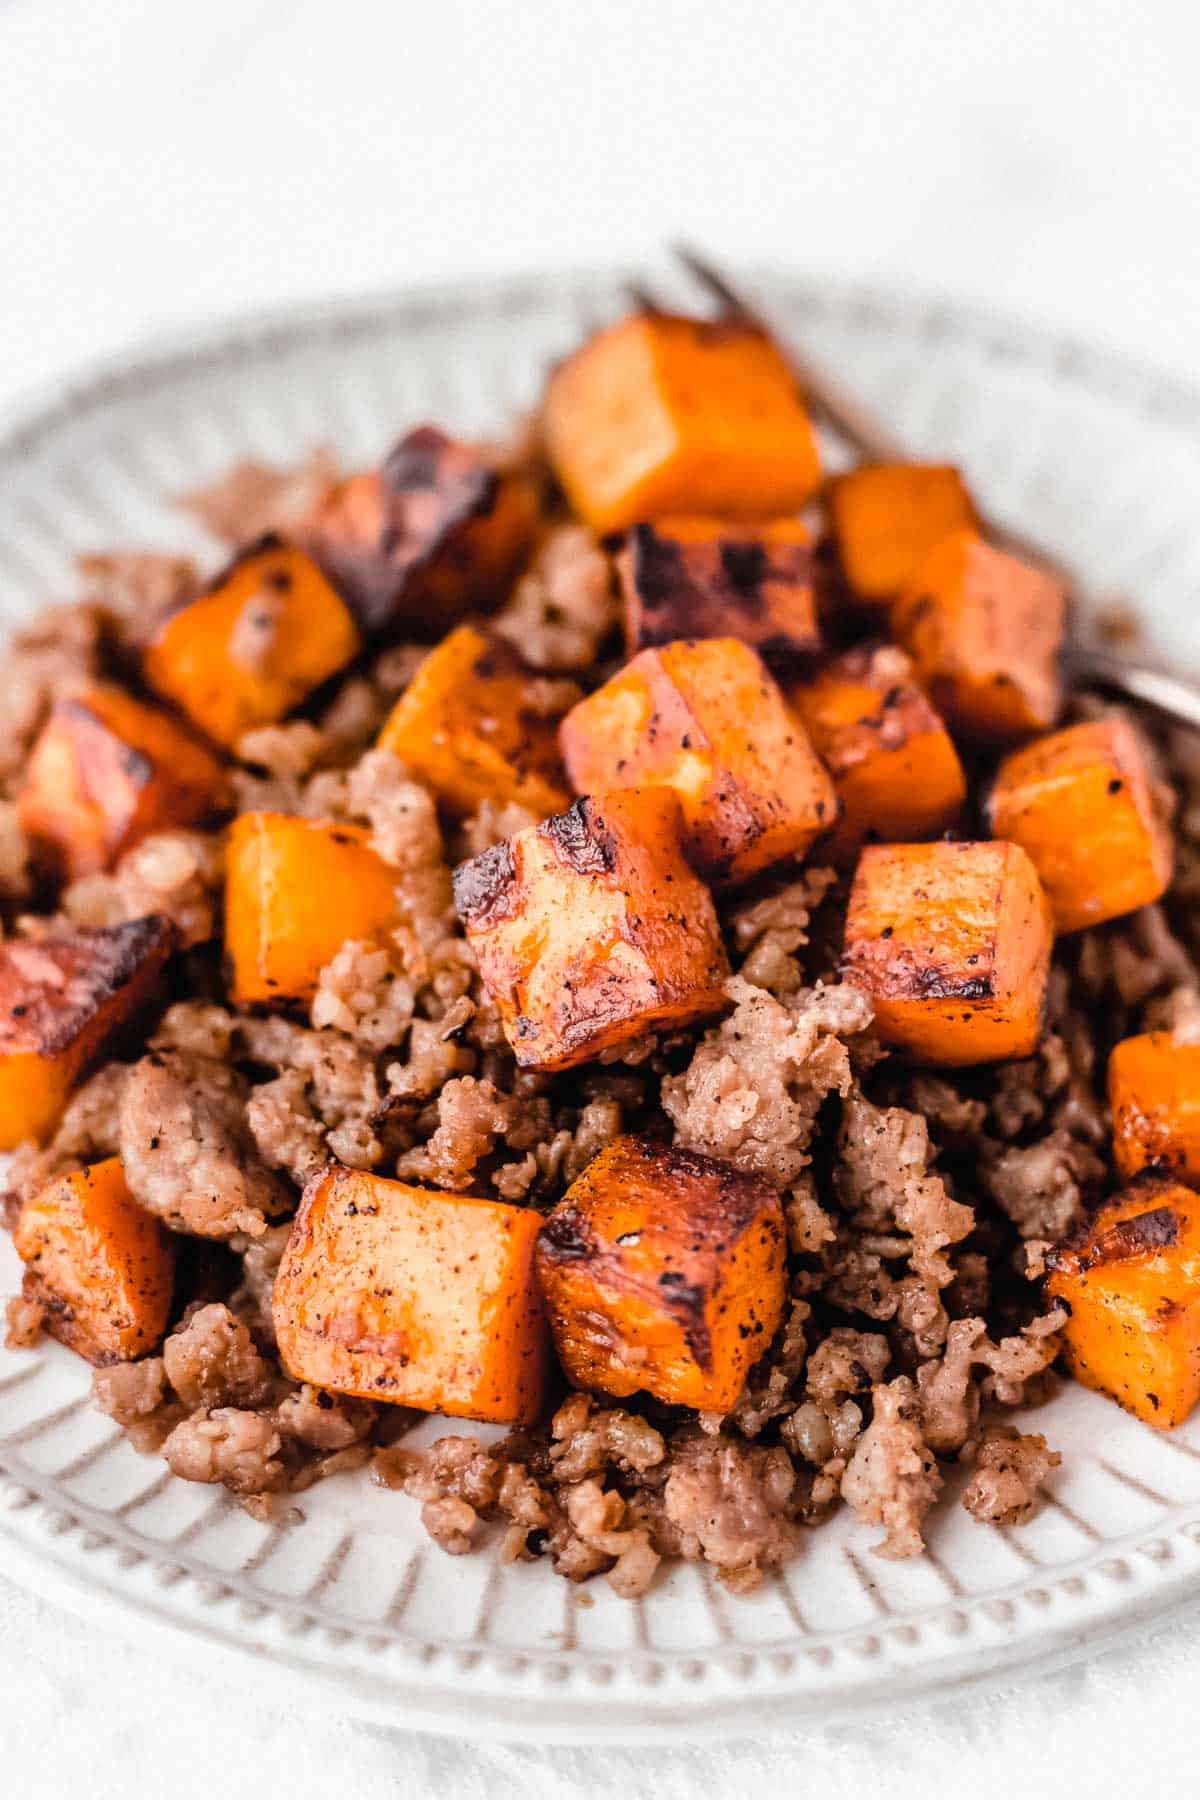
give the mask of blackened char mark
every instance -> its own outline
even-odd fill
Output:
[[[513,851],[510,842],[503,841],[492,846],[478,856],[457,866],[452,877],[454,899],[459,918],[465,926],[486,927],[509,915],[512,909],[516,872]]]
[[[730,587],[743,601],[761,604],[761,587],[769,569],[769,561],[765,547],[758,541],[721,540],[720,555],[723,573]]]
[[[635,585],[643,607],[653,609],[668,601],[675,592],[683,574],[680,563],[679,546],[674,540],[660,536],[652,524],[644,523],[633,526],[629,535]]]
[[[547,819],[538,829],[552,843],[561,859],[579,874],[611,874],[617,863],[617,846],[612,832],[596,809],[596,804],[589,796],[582,796],[564,812]]]

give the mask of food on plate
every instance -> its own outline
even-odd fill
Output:
[[[531,1425],[542,1408],[550,1364],[544,1308],[532,1267],[540,1220],[535,1210],[480,1198],[433,1192],[335,1164],[318,1171],[305,1189],[273,1289],[272,1314],[284,1371],[325,1391],[487,1421]]]
[[[1020,845],[1033,861],[1054,911],[1056,930],[1066,932],[1101,923],[1157,901],[1168,886],[1173,869],[1174,845],[1166,810],[1167,799],[1152,772],[1147,751],[1129,720],[1116,716],[1071,726],[1036,740],[1007,756],[1001,763],[987,804],[992,835]]]
[[[837,800],[831,776],[815,754],[804,728],[756,652],[737,638],[686,639],[641,652],[564,718],[560,739],[568,773],[578,793],[597,793],[609,788],[665,786],[678,795],[685,826],[687,851],[703,874],[715,882],[739,881],[788,858],[800,858],[837,817]]]
[[[0,1140],[11,1151],[0,1199],[25,1275],[6,1317],[16,1352],[49,1335],[91,1362],[97,1404],[181,1479],[221,1484],[256,1517],[287,1519],[297,1490],[354,1469],[419,1501],[424,1528],[453,1555],[499,1538],[500,1554],[639,1595],[664,1561],[705,1561],[732,1591],[749,1590],[844,1505],[885,1557],[917,1555],[952,1464],[973,1517],[1015,1527],[1033,1518],[1061,1460],[1044,1434],[1011,1426],[1068,1372],[1158,1427],[1178,1423],[1200,1397],[1200,915],[1200,754],[1196,741],[1061,682],[1067,603],[1059,580],[994,545],[956,469],[892,463],[821,478],[816,440],[787,362],[761,329],[640,312],[604,331],[551,371],[540,412],[503,443],[477,444],[419,424],[374,466],[341,473],[327,451],[291,471],[244,467],[188,503],[237,554],[223,573],[143,550],[88,559],[86,600],[52,611],[11,645],[0,684],[11,739],[0,780]]]
[[[913,570],[890,612],[891,630],[913,659],[918,677],[938,711],[967,738],[1008,744],[1056,724],[1062,700],[1058,666],[1066,619],[1066,591],[1055,577],[995,548],[973,529],[962,529],[941,540]]]
[[[14,1245],[25,1266],[22,1296],[43,1311],[44,1330],[96,1365],[133,1361],[158,1348],[168,1325],[175,1278],[176,1244],[160,1223],[131,1198],[118,1156],[59,1176],[25,1203],[14,1234]]]

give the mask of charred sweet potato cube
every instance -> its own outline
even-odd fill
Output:
[[[558,1355],[573,1385],[622,1398],[643,1390],[664,1403],[723,1413],[733,1407],[751,1366],[764,1354],[782,1318],[786,1294],[785,1239],[780,1198],[766,1183],[717,1160],[626,1135],[600,1152],[545,1221],[537,1247],[537,1267]]]
[[[30,754],[19,800],[19,823],[57,873],[71,880],[108,868],[143,837],[161,829],[190,825],[229,804],[229,788],[224,769],[212,754],[165,712],[142,704],[118,686],[98,683],[58,698]]]
[[[1200,1397],[1200,1194],[1170,1181],[1143,1178],[1097,1212],[1077,1235],[1049,1253],[1048,1295],[1066,1302],[1071,1311],[1064,1330],[1066,1360],[1076,1380],[1109,1396],[1146,1423],[1166,1430],[1184,1421]]]
[[[1116,716],[1072,726],[1038,739],[1002,760],[987,806],[993,835],[1021,844],[1035,865],[1053,908],[1057,929],[1063,933],[1095,925],[1157,900],[1169,885],[1173,868],[1173,837],[1143,743],[1128,720]]]
[[[54,1128],[75,1082],[106,1042],[149,996],[176,939],[169,921],[153,915],[113,927],[77,930],[36,939],[13,939],[0,946],[0,1149],[7,1150],[28,1139],[43,1141]]]
[[[966,782],[960,760],[945,726],[914,679],[911,661],[896,645],[859,646],[832,660],[812,679],[787,689],[787,696],[803,722],[814,747],[833,779],[841,805],[841,817],[822,844],[821,853],[836,861],[851,861],[865,841],[911,842],[938,835],[954,823],[966,797]]]
[[[735,639],[685,640],[644,651],[567,714],[559,731],[564,760],[575,791],[596,793],[629,787],[666,786],[677,794],[683,811],[688,855],[710,881],[736,883],[777,861],[801,857],[837,816],[836,792],[805,731],[755,650]]]
[[[550,459],[574,509],[600,533],[671,513],[763,518],[797,511],[816,489],[821,474],[815,438],[795,380],[777,346],[764,332],[741,320],[702,321],[658,312],[637,312],[597,335],[553,371],[546,396],[542,423]]]
[[[1114,1160],[1123,1178],[1130,1179],[1148,1165],[1191,1181],[1200,1180],[1200,1041],[1190,1041],[1169,1031],[1153,1031],[1123,1039],[1112,1049],[1108,1067],[1108,1094],[1111,1111]]]
[[[323,1389],[478,1420],[530,1425],[540,1413],[550,1365],[549,1339],[534,1270],[534,1249],[542,1216],[532,1209],[409,1186],[404,1183],[332,1164],[316,1173],[307,1184],[274,1286],[272,1311],[281,1360],[289,1375]]]
[[[689,868],[679,846],[679,803],[668,789],[649,789],[582,798],[564,812],[489,849],[454,871],[456,906],[519,1066],[540,1069],[566,1068],[661,1029],[675,1029],[722,1008],[728,965],[710,893]]]
[[[14,1234],[14,1246],[25,1265],[22,1293],[45,1309],[44,1329],[94,1365],[134,1360],[154,1350],[164,1335],[171,1310],[175,1268],[175,1241],[157,1219],[137,1205],[129,1192],[119,1157],[61,1175],[24,1204]]]
[[[474,811],[484,800],[519,803],[539,815],[559,812],[571,801],[558,749],[558,716],[535,704],[537,683],[508,642],[470,624],[458,627],[430,653],[394,707],[377,741],[430,784],[448,810],[462,817]]]
[[[357,826],[266,812],[240,814],[231,828],[227,845],[225,899],[225,946],[231,969],[230,993],[236,1004],[303,1002],[315,995],[320,971],[347,941],[375,939],[397,922],[395,875],[369,845],[367,831]]]
[[[856,598],[869,605],[888,606],[941,540],[955,532],[976,525],[974,509],[959,470],[951,465],[909,464],[864,464],[830,480],[826,491],[829,519],[843,573]]]
[[[853,882],[846,921],[843,965],[844,975],[871,995],[879,1038],[933,1065],[958,1066],[1029,1055],[1040,1033],[1053,934],[1049,907],[1030,859],[1018,846],[1005,843],[940,842],[931,844],[867,846],[862,853]]]
[[[378,469],[357,474],[337,488],[315,520],[309,540],[316,555],[368,633],[399,622],[418,635],[437,636],[466,613],[498,603],[529,549],[538,523],[538,497],[532,482],[522,473],[504,470],[483,449],[452,439],[432,426],[421,426],[402,439]]]
[[[246,730],[281,720],[313,690],[352,659],[362,647],[359,632],[345,604],[311,556],[299,548],[269,537],[236,558],[208,589],[166,617],[143,654],[144,673],[151,686],[182,709],[192,721],[218,743],[232,747]]]
[[[636,524],[629,530],[617,558],[623,598],[627,653],[687,638],[735,637],[755,648],[775,671],[787,674],[821,647],[810,533],[797,518],[747,523],[683,516]]]
[[[1054,577],[994,548],[973,530],[962,530],[944,538],[919,566],[901,592],[890,617],[893,633],[913,657],[919,681],[952,727],[982,741],[1006,743],[1046,730],[1055,723],[1061,701],[1058,661],[1065,625],[1066,591]]]

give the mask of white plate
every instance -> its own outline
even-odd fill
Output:
[[[411,1502],[343,1476],[302,1497],[303,1522],[285,1529],[252,1521],[220,1491],[173,1481],[158,1460],[140,1458],[87,1400],[88,1371],[64,1350],[0,1355],[0,1567],[70,1607],[205,1660],[254,1655],[257,1679],[306,1688],[337,1710],[448,1732],[566,1740],[689,1737],[877,1708],[1069,1659],[1200,1597],[1200,1421],[1164,1438],[1079,1389],[1067,1389],[1037,1420],[1064,1457],[1047,1506],[1033,1525],[1014,1532],[975,1525],[948,1492],[932,1521],[930,1556],[905,1564],[881,1562],[844,1515],[810,1535],[796,1561],[749,1599],[731,1598],[695,1566],[678,1567],[635,1604],[616,1599],[602,1581],[578,1590],[536,1566],[500,1566],[488,1553],[451,1560],[424,1538]],[[400,429],[427,416],[475,431],[496,428],[535,396],[547,361],[621,304],[615,280],[591,278],[469,289],[306,311],[216,331],[61,388],[0,431],[0,615],[17,620],[49,593],[70,591],[73,553],[118,544],[190,544],[195,538],[165,500],[247,454],[283,459],[330,440],[351,460],[377,455]],[[1136,592],[1161,641],[1200,664],[1200,397],[1044,335],[914,302],[775,279],[763,285],[775,307],[920,449],[961,462],[993,506],[1057,543],[1101,591]],[[16,1264],[6,1240],[0,1253],[0,1292],[16,1288]]]

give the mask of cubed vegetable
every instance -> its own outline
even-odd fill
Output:
[[[1126,719],[1117,716],[1075,725],[1037,740],[1007,756],[1000,766],[987,807],[993,835],[1021,844],[1034,863],[1051,902],[1058,931],[1069,932],[1100,923],[1157,900],[1169,885],[1173,868],[1173,838],[1140,735]]]
[[[479,1420],[530,1425],[540,1413],[550,1364],[548,1333],[532,1264],[541,1215],[532,1209],[413,1187],[405,1183],[335,1165],[316,1172],[306,1187],[273,1289],[272,1311],[281,1360],[288,1373],[321,1389]]]
[[[994,548],[973,530],[962,530],[946,538],[924,559],[903,589],[890,617],[894,633],[913,657],[919,681],[951,726],[982,741],[1007,743],[1050,728],[1056,721],[1061,698],[1058,665],[1066,618],[1066,592],[1054,577]]]
[[[435,637],[468,612],[499,602],[530,547],[538,521],[538,498],[532,483],[519,472],[502,470],[492,456],[472,445],[451,438],[433,426],[423,426],[405,436],[378,469],[357,474],[337,488],[316,519],[310,540],[316,555],[368,633],[399,622],[417,635]]]
[[[865,841],[907,842],[936,836],[956,822],[966,797],[966,781],[960,760],[945,726],[914,679],[911,660],[892,644],[857,647],[832,660],[813,679],[789,688],[786,695],[803,722],[816,751],[834,779],[842,815],[821,846],[821,855],[840,862],[851,861]]]
[[[427,782],[450,811],[464,817],[486,801],[519,803],[540,816],[561,811],[571,800],[558,749],[558,716],[535,703],[537,685],[509,643],[472,625],[459,626],[432,651],[397,702],[378,741]]]
[[[861,855],[850,895],[843,956],[844,974],[872,997],[878,1037],[933,1065],[958,1066],[1024,1056],[1032,1053],[1040,1033],[1053,937],[1050,909],[1030,859],[1018,846],[1006,843],[942,842],[930,844],[868,846]]]
[[[689,868],[679,846],[679,803],[669,790],[653,788],[579,800],[566,811],[495,846],[454,871],[456,905],[519,1066],[542,1069],[565,1068],[660,1030],[681,1027],[722,1008],[728,965],[710,893]]]
[[[1071,1308],[1064,1330],[1066,1360],[1078,1381],[1107,1395],[1150,1425],[1168,1429],[1184,1421],[1200,1397],[1200,1194],[1167,1180],[1142,1179],[1099,1210],[1076,1236],[1049,1253],[1048,1293]]]
[[[310,1000],[316,991],[320,971],[347,941],[376,939],[398,921],[394,873],[370,846],[367,832],[358,826],[266,812],[240,814],[228,834],[225,895],[225,946],[231,969],[230,992],[235,1004]]]
[[[1122,1040],[1113,1048],[1108,1065],[1108,1093],[1112,1116],[1113,1152],[1120,1174],[1128,1180],[1149,1165],[1191,1181],[1200,1180],[1200,1041],[1189,1041],[1169,1031],[1152,1031]]]
[[[143,654],[147,681],[219,744],[233,747],[244,731],[282,719],[313,690],[352,659],[362,646],[359,632],[345,604],[312,558],[303,550],[270,537],[238,556],[208,589],[166,617]]]
[[[810,537],[798,518],[746,523],[682,516],[632,526],[617,559],[622,588],[628,654],[683,638],[735,637],[755,648],[776,672],[788,673],[821,647]]]
[[[229,804],[227,775],[214,756],[165,712],[142,704],[116,685],[96,683],[58,699],[31,751],[19,800],[19,822],[54,872],[72,880],[109,867],[146,835],[164,829],[191,825]]]
[[[597,530],[605,533],[672,512],[760,518],[797,511],[817,488],[821,473],[814,434],[794,379],[777,346],[761,331],[741,320],[702,321],[655,312],[637,312],[596,336],[554,370],[546,394],[543,423],[550,459],[574,508]]]
[[[23,1294],[44,1309],[44,1329],[94,1365],[132,1360],[155,1350],[166,1330],[172,1302],[175,1267],[175,1241],[157,1219],[136,1204],[129,1192],[119,1157],[61,1175],[24,1204],[14,1234],[14,1245],[25,1266]]]
[[[14,938],[0,946],[0,1149],[9,1150],[26,1139],[42,1141],[53,1131],[75,1081],[116,1031],[150,995],[176,939],[168,920],[154,916],[107,928],[71,931],[41,938]]]
[[[571,710],[560,727],[564,761],[577,792],[598,793],[626,787],[667,786],[677,794],[683,810],[688,854],[710,881],[740,881],[777,861],[801,857],[837,816],[837,795],[801,724],[756,652],[734,638],[681,641],[641,652],[603,686]]]
[[[666,1403],[722,1413],[733,1407],[753,1363],[765,1352],[782,1318],[786,1295],[785,1238],[780,1198],[767,1184],[714,1159],[626,1135],[613,1142],[590,1164],[546,1220],[538,1243],[537,1265],[558,1355],[574,1385],[620,1397],[643,1391]]]
[[[829,517],[843,573],[857,599],[869,605],[888,606],[934,548],[948,535],[975,524],[974,509],[959,470],[953,466],[921,464],[867,464],[831,479],[826,489]]]

